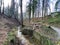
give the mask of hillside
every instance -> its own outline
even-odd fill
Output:
[[[8,35],[8,31],[9,33],[12,29],[13,28],[18,25],[17,21],[14,19],[9,18],[3,15],[1,16],[0,14],[0,45],[3,45],[7,38]]]
[[[51,14],[51,17],[46,20],[44,20],[44,23],[46,23],[50,25],[55,26],[60,28],[60,12],[55,12]],[[48,17],[48,16],[47,15],[47,17]]]
[[[38,42],[40,43],[41,41],[38,41],[39,40],[39,38],[42,38],[42,37],[39,37],[40,35],[44,37],[43,39],[45,39],[45,37],[48,37],[49,39],[48,40],[50,39],[50,40],[53,40],[51,42],[53,41],[56,42],[54,43],[56,45],[60,44],[60,39],[59,40],[56,38],[56,35],[58,37],[58,35],[57,35],[58,32],[56,34],[56,30],[53,29],[49,27],[49,24],[50,26],[56,26],[56,27],[60,27],[60,13],[59,12],[54,12],[54,13],[52,13],[52,14],[43,18],[43,21],[42,18],[36,18],[33,20],[32,18],[30,23],[29,23],[29,20],[26,19],[24,22],[25,22],[25,25],[30,26],[32,24],[32,29],[34,27],[34,23],[36,27],[34,28],[34,33],[32,38],[29,37],[29,39],[33,43],[35,42],[36,44],[37,45],[37,44],[40,45],[40,44],[38,44]],[[26,30],[26,33],[30,34],[27,32],[27,30]],[[47,43],[46,45],[48,45]],[[36,27],[38,27],[36,28]],[[25,31],[24,32],[25,33]],[[46,42],[46,40],[45,41]],[[33,24],[32,24],[33,23]],[[30,24],[30,25],[29,24]],[[36,26],[37,25],[37,26]],[[42,25],[42,26],[41,25]],[[41,27],[40,27],[41,26]],[[59,29],[60,29],[60,28]],[[35,32],[36,31],[36,32]],[[37,40],[38,39],[38,40]],[[44,40],[43,40],[44,41]],[[43,45],[43,44],[42,44]],[[45,44],[44,44],[45,45]],[[51,45],[51,44],[50,45]]]

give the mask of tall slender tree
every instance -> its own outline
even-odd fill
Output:
[[[31,0],[30,1],[29,6],[30,4],[29,10],[30,8],[29,13],[29,23],[31,19]]]
[[[40,9],[39,11],[40,7],[40,0],[38,0],[37,6],[38,10],[38,17],[39,19]]]
[[[4,14],[4,0],[2,1],[3,5],[3,9],[2,14]]]
[[[10,15],[9,4],[8,5],[8,15]]]
[[[50,0],[45,0],[45,16],[48,15],[48,9],[49,9],[51,13],[50,4]]]
[[[17,0],[15,2],[15,19],[18,19],[18,4]]]
[[[32,12],[33,22],[34,20],[34,14],[37,8],[37,4],[38,2],[37,1],[39,0],[33,0],[32,3]]]
[[[34,0],[33,1],[32,9],[33,15],[32,13],[33,17],[33,21],[34,19],[34,5],[35,7],[34,3],[35,5]]]
[[[1,12],[2,0],[0,0],[0,15],[1,13]]]
[[[14,13],[15,9],[15,0],[11,0],[11,4],[10,11],[10,17],[16,18],[15,17]]]
[[[34,14],[37,7],[37,0],[30,0],[30,2],[28,6],[28,10],[30,14],[29,13],[29,18],[31,15],[31,11],[32,13],[32,17],[34,21]]]
[[[22,7],[23,9],[22,4],[23,6],[22,1],[22,0],[19,1],[20,5],[20,9],[21,13],[20,19],[21,17],[20,23],[23,28],[23,12]]]
[[[33,0],[30,0],[28,6],[27,5],[27,10],[29,17],[29,24],[31,20],[31,1]]]
[[[44,4],[45,0],[42,0],[42,19],[43,21],[44,13]]]
[[[43,19],[47,14],[48,16],[48,9],[50,9],[49,2],[51,1],[47,0],[43,0],[42,3],[42,21]]]

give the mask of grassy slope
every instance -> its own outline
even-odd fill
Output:
[[[45,26],[40,27],[42,28],[42,30],[39,29],[39,30],[38,29],[34,31],[34,36],[26,38],[32,43],[35,45],[53,45],[51,40],[52,40],[52,38],[55,38],[55,34],[57,33],[51,29]],[[28,33],[29,34],[28,32],[26,32],[27,30],[24,30],[24,33]],[[37,40],[38,36],[40,39]],[[42,41],[44,42],[42,43]],[[30,31],[28,30],[31,33]],[[35,37],[35,36],[37,36]],[[36,33],[35,32],[36,32]],[[37,35],[36,35],[37,34]],[[51,39],[51,40],[50,40]],[[48,43],[49,42],[49,43]]]
[[[54,25],[54,26],[57,26],[60,27],[60,14],[58,13],[57,14],[53,13],[51,15],[53,14],[53,15],[56,15],[53,17],[52,16],[47,16],[47,19],[46,20],[45,19],[42,21],[41,18],[38,18],[38,19],[34,19],[34,21],[36,21],[34,22],[35,23],[35,22],[43,22],[47,24]],[[40,33],[41,33],[48,36],[53,37],[55,36],[55,31],[52,30],[52,29],[49,29],[48,27],[45,26],[41,27],[42,28],[42,32],[40,31]],[[60,44],[59,40],[57,44]],[[27,23],[28,26],[28,23]],[[31,19],[31,20],[33,20]],[[46,18],[46,17],[45,17]],[[26,22],[26,21],[25,22]],[[27,21],[28,22],[28,21]],[[43,23],[42,23],[43,24]]]
[[[60,14],[59,13],[55,14],[54,13],[52,14],[56,16],[52,17],[51,17],[46,20],[45,23],[49,23],[48,24],[60,27]]]

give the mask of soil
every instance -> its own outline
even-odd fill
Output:
[[[7,38],[7,35],[10,30],[11,32],[11,29],[15,26],[19,25],[15,19],[9,18],[6,16],[2,15],[2,17],[0,14],[0,45],[3,45]]]

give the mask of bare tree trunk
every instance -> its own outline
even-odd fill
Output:
[[[0,0],[0,15],[1,13],[1,12],[2,0]]]
[[[2,14],[4,14],[4,0],[3,1],[3,10]]]
[[[0,15],[1,13],[1,6],[0,8]]]
[[[30,3],[29,12],[29,24],[31,20],[31,0],[30,1],[29,5]]]
[[[8,5],[8,16],[9,14],[9,3]]]
[[[23,28],[23,16],[22,5],[22,0],[21,1],[21,5],[20,3],[21,11],[21,24]]]
[[[32,12],[33,22],[34,20],[34,0],[33,1],[33,14]]]
[[[42,2],[42,19],[43,21],[44,13],[44,0]]]
[[[38,18],[39,20],[40,9],[39,11],[40,7],[40,0],[38,0]]]

